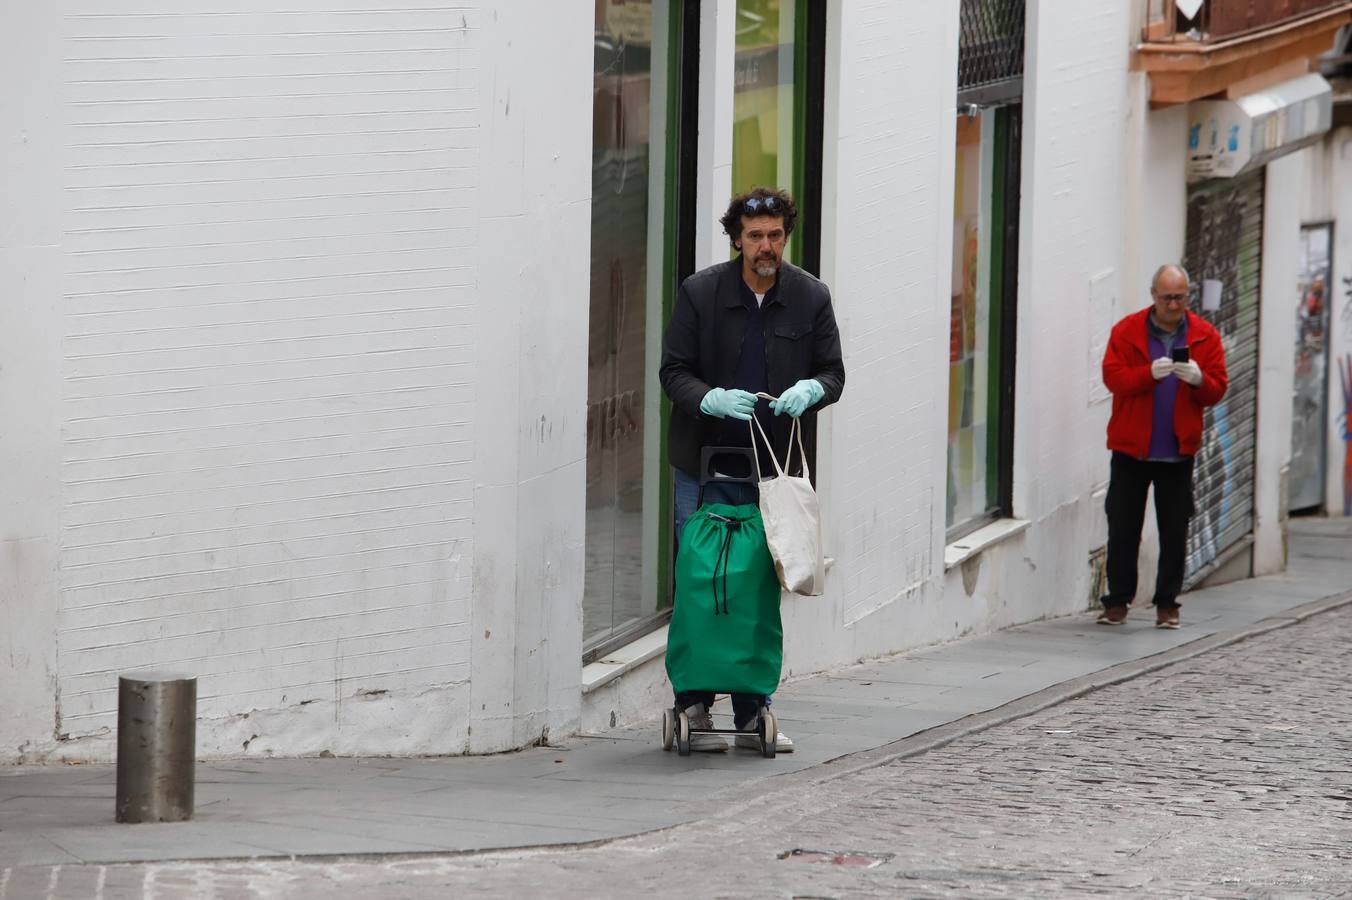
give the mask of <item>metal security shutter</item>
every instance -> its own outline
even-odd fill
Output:
[[[1203,444],[1197,456],[1194,480],[1196,511],[1189,533],[1185,585],[1190,587],[1206,575],[1222,554],[1252,533],[1254,520],[1254,477],[1256,454],[1256,416],[1264,174],[1261,170],[1239,179],[1209,181],[1191,189],[1188,197],[1186,266],[1194,282],[1193,310],[1216,326],[1223,339],[1230,382],[1226,397],[1204,414]],[[1205,312],[1200,309],[1200,284],[1207,279],[1219,280],[1223,287],[1220,310]]]
[[[962,0],[960,14],[958,98],[960,104],[972,103],[984,106],[1015,101],[1021,97],[1024,66],[1025,22],[1025,0]]]

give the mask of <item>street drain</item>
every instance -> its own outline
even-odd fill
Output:
[[[778,854],[776,859],[842,866],[872,868],[891,860],[895,854],[889,853],[870,853],[854,851],[815,850],[795,848]]]

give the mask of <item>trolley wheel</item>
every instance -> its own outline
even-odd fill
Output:
[[[777,737],[778,731],[776,718],[772,712],[766,709],[760,719],[760,736],[762,753],[765,758],[774,758],[776,754]]]
[[[676,743],[679,756],[689,756],[691,752],[690,743],[690,728],[688,715],[682,710],[677,717]]]
[[[674,745],[675,739],[675,711],[671,708],[667,708],[663,710],[661,727],[662,743],[662,747],[664,751],[670,751]]]

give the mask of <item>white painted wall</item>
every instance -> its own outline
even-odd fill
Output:
[[[1291,459],[1292,405],[1296,324],[1295,310],[1299,275],[1299,243],[1304,186],[1307,178],[1307,150],[1276,159],[1266,166],[1263,232],[1263,249],[1259,333],[1259,369],[1255,479],[1255,516],[1253,558],[1253,575],[1264,575],[1284,570],[1286,559],[1285,511],[1285,483]]]
[[[580,0],[543,5],[497,0],[488,11],[478,84],[485,142],[480,160],[476,355],[474,532],[475,536],[472,675],[468,751],[495,752],[575,729],[579,717],[585,517],[585,449],[590,238],[591,156],[590,130],[578,126],[591,121],[594,5]]]
[[[1128,186],[1127,192],[1126,265],[1122,297],[1117,308],[1121,316],[1150,305],[1150,281],[1160,264],[1183,262],[1186,237],[1187,191],[1186,177],[1187,109],[1182,105],[1151,111],[1148,104],[1148,81],[1142,73],[1130,77],[1129,145],[1137,149],[1127,156]]]
[[[32,4],[7,10],[8,27],[0,30],[0,244],[0,452],[0,761],[24,761],[41,755],[55,741],[57,692],[58,516],[61,470],[61,386],[59,363],[62,337],[60,185],[61,126],[52,112],[61,91],[61,9],[55,4]]]
[[[1079,498],[1106,453],[1085,454],[1086,406],[1101,380],[1098,364],[1083,351],[1090,328],[1089,283],[1097,274],[1121,270],[1124,239],[1122,224],[1124,151],[1123,135],[1128,117],[1128,17],[1123,5],[1044,1],[1031,5],[1029,30],[1028,133],[1025,142],[1024,204],[1020,301],[1015,510],[1022,517],[1037,518]]]
[[[1300,217],[1302,224],[1318,223],[1336,219],[1337,207],[1334,192],[1334,163],[1336,156],[1338,131],[1327,134],[1324,140],[1303,150],[1305,162],[1300,195]]]
[[[947,365],[958,17],[956,4],[912,6],[878,2],[833,5],[829,25],[827,92],[831,96],[825,126],[824,207],[832,211],[823,228],[823,277],[832,288],[845,352],[847,383],[844,398],[818,428],[829,431],[829,451],[818,464],[828,553],[835,558],[824,598],[788,598],[784,605],[787,673],[796,673],[887,652],[926,632],[913,622],[913,610],[937,597],[935,575],[942,567]]]
[[[698,118],[697,151],[700,163],[697,179],[695,268],[699,269],[728,259],[729,243],[719,220],[728,206],[732,182],[733,123],[735,77],[736,4],[725,0],[700,0]]]
[[[156,0],[104,4],[67,0],[22,13],[23,27],[5,30],[0,108],[6,171],[0,214],[4,419],[0,514],[0,674],[8,707],[0,712],[0,758],[110,758],[117,672],[155,667],[199,676],[199,754],[410,753],[502,750],[575,725],[578,717],[590,140],[575,123],[590,121],[591,4],[576,0],[529,9],[503,1],[464,11],[417,4],[370,12],[322,0],[190,9]]]

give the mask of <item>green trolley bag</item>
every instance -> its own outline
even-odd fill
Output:
[[[669,628],[666,669],[674,690],[769,695],[778,687],[782,661],[782,626],[780,614],[780,586],[767,544],[760,509],[755,505],[729,505],[712,503],[701,506],[685,523],[677,556],[674,608]]]

